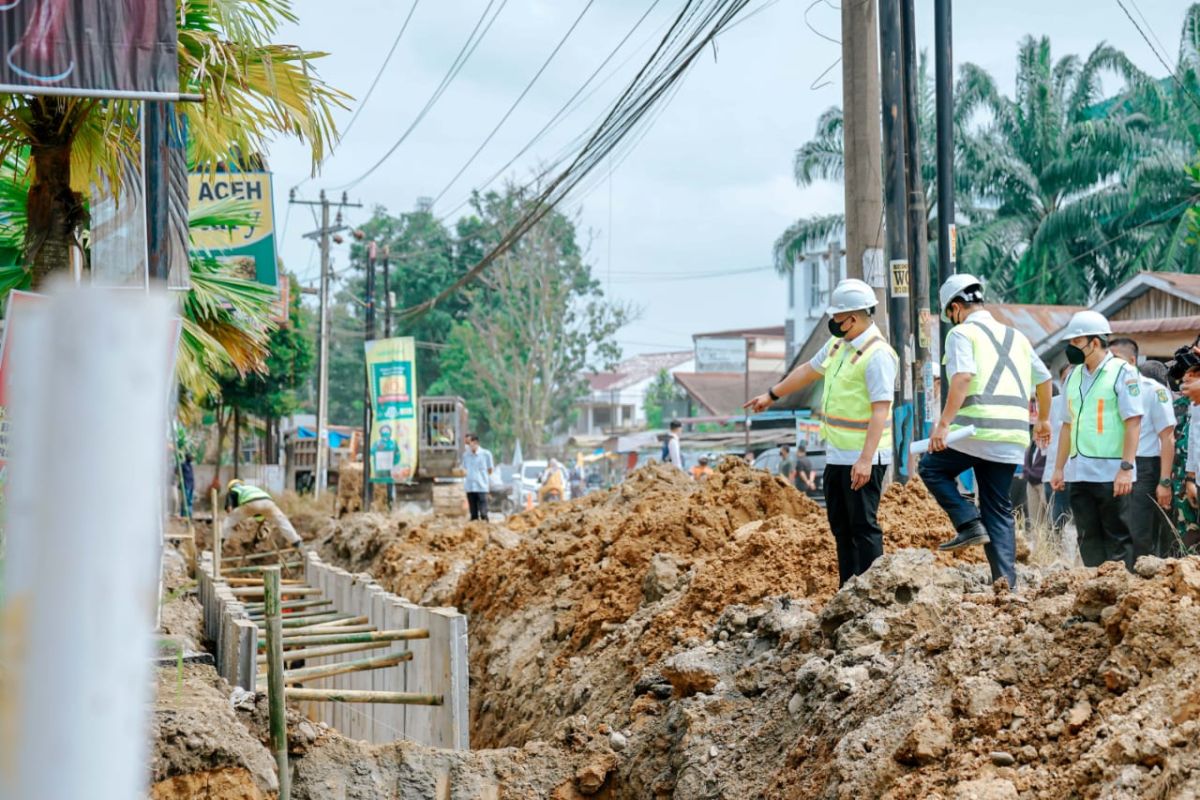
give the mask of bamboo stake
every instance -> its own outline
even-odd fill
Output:
[[[343,690],[300,688],[286,688],[286,695],[289,699],[332,702],[430,705],[439,706],[443,704],[443,696],[402,692],[392,692],[357,690]]]
[[[211,492],[211,497],[213,520],[212,524],[213,538],[213,562],[214,578],[219,580],[221,576],[222,539],[219,515],[218,490],[214,487]]]
[[[275,752],[278,769],[279,793],[280,800],[290,800],[290,772],[288,766],[286,718],[280,600],[279,569],[275,567],[263,571],[266,581],[264,585],[267,614],[267,645],[269,718],[272,747]]]
[[[245,554],[239,557],[241,562],[256,561],[262,560],[273,556],[277,557],[283,554],[285,555],[289,552],[293,552],[295,551],[274,550],[265,552]]]
[[[332,611],[294,616],[288,615],[283,617],[283,628],[309,627],[321,623],[351,619],[356,619],[350,615]],[[262,623],[262,619],[251,619],[257,624]]]
[[[311,627],[324,630],[329,630],[329,632],[336,632],[345,626],[349,626],[359,624],[364,624],[369,622],[369,618],[365,616],[353,617],[346,619],[326,621],[313,624]]]
[[[320,589],[304,586],[287,586],[281,588],[281,596],[292,596],[296,597],[317,595],[321,593]],[[246,586],[242,587],[236,587],[231,590],[235,597],[258,597],[263,596],[263,588],[260,586]]]
[[[347,644],[355,644],[371,642],[384,642],[419,639],[429,639],[429,629],[404,629],[398,630],[319,635],[297,636],[288,642],[289,646],[304,645]]]
[[[244,576],[240,577],[227,577],[231,571],[226,568],[223,578],[226,584],[232,586],[261,586],[263,582],[261,577]],[[281,585],[285,587],[292,586],[299,586],[303,585],[304,581],[300,579],[281,579]]]
[[[283,647],[295,647],[300,645],[294,644],[297,640],[307,639],[317,634],[338,632],[348,635],[354,635],[376,631],[377,627],[369,625],[356,625],[343,628],[328,629],[324,628],[304,628],[287,630],[282,632]],[[257,645],[260,649],[266,646],[268,641],[264,638],[260,638]]]
[[[403,662],[411,661],[413,655],[411,651],[403,651],[380,656],[300,669],[284,671],[284,684],[293,684],[326,678],[345,673],[378,669],[396,666]],[[258,680],[259,691],[265,686],[265,675],[259,675]]]
[[[224,574],[228,575],[256,573],[261,572],[265,567],[261,565],[250,565],[224,569]],[[302,562],[291,562],[277,565],[284,569],[302,566]]]
[[[284,653],[284,662],[288,663],[313,658],[318,658],[373,649],[377,649],[390,646],[390,642],[372,642],[363,644],[341,645],[322,647],[316,647],[290,651]],[[266,654],[256,655],[256,665],[266,665]]]
[[[281,603],[281,611],[292,611],[298,609],[326,605],[330,605],[334,602],[330,599],[321,599],[317,600],[296,600]],[[245,603],[244,607],[252,617],[256,615],[261,617],[264,612],[264,604],[259,602]]]

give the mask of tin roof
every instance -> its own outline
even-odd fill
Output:
[[[611,371],[594,373],[587,376],[590,389],[596,392],[617,391],[653,377],[663,370],[667,371],[686,363],[693,358],[694,354],[692,350],[658,353],[649,353],[631,357],[621,362]]]
[[[705,409],[712,415],[725,416],[738,414],[746,398],[745,374],[741,372],[717,372],[691,373],[677,372],[674,377],[676,382],[681,386]],[[749,386],[752,397],[765,391],[781,379],[783,373],[754,371],[749,374]]]
[[[1074,313],[1084,309],[1084,306],[1024,304],[987,304],[987,308],[999,322],[1017,329],[1026,336],[1035,347],[1045,339],[1065,327]]]

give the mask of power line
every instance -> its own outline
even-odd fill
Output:
[[[1180,82],[1177,75],[1177,69],[1171,66],[1155,46],[1122,0],[1115,0],[1143,40],[1150,48],[1175,85],[1178,92],[1186,96],[1200,111],[1200,101],[1190,89]]]
[[[508,0],[501,0],[500,4],[489,20],[488,15],[497,0],[490,0],[468,38],[438,85],[414,120],[379,160],[364,173],[350,182],[333,188],[334,192],[354,187],[372,174],[389,159],[428,114],[463,68],[507,4]]]
[[[576,29],[596,0],[588,0],[584,7],[566,32],[518,96],[484,140],[470,157],[435,197],[434,203],[440,200],[477,158],[511,116],[539,79]]]

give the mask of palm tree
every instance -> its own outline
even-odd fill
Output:
[[[192,159],[203,165],[223,161],[238,153],[264,152],[268,137],[274,134],[294,135],[310,145],[315,166],[336,135],[331,114],[347,97],[324,83],[312,71],[311,62],[325,54],[271,42],[281,23],[296,21],[289,0],[177,0],[178,52],[181,91],[205,95],[205,103],[179,103],[179,115],[185,119]],[[138,154],[136,104],[132,102],[0,94],[0,158],[29,151],[27,225],[22,245],[23,263],[36,287],[51,271],[69,267],[71,249],[78,246],[87,215],[81,193],[103,180],[111,187],[120,186],[120,163]]]
[[[1132,267],[1119,234],[1128,225],[1132,199],[1125,176],[1138,160],[1158,147],[1148,117],[1118,102],[1101,105],[1101,76],[1106,73],[1117,73],[1129,87],[1143,86],[1147,79],[1119,50],[1100,44],[1084,62],[1072,55],[1053,61],[1049,39],[1028,37],[1020,44],[1015,98],[1003,97],[986,71],[970,64],[962,66],[957,114],[983,112],[988,117],[966,162],[980,205],[991,209],[990,219],[965,232],[961,265],[990,279],[993,290],[1013,301],[1049,303],[1082,303],[1119,282]]]

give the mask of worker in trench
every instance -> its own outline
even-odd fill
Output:
[[[222,521],[222,537],[227,540],[239,523],[254,517],[261,517],[270,522],[285,539],[292,548],[302,549],[302,540],[295,530],[287,516],[281,511],[267,492],[240,479],[234,478],[228,482],[225,504],[226,515]]]
[[[1064,390],[1069,414],[1062,427],[1052,484],[1058,490],[1065,481],[1071,484],[1070,503],[1078,534],[1079,554],[1085,566],[1094,567],[1106,561],[1121,561],[1132,572],[1137,554],[1131,530],[1131,493],[1137,478],[1136,460],[1144,408],[1139,371],[1110,351],[1111,326],[1103,315],[1092,310],[1075,313],[1064,332],[1068,359],[1073,366]]]
[[[859,279],[845,279],[834,288],[827,311],[830,338],[812,360],[797,367],[780,382],[744,405],[755,413],[762,412],[783,397],[800,390],[823,377],[821,434],[827,445],[824,484],[827,516],[837,546],[840,585],[865,572],[883,552],[882,533],[876,517],[885,473],[893,458],[891,411],[899,358],[872,319],[878,299],[870,286]]]
[[[1033,436],[1040,448],[1049,444],[1052,390],[1051,375],[1024,334],[997,321],[985,307],[982,283],[972,275],[958,274],[945,281],[938,294],[943,319],[954,323],[945,340],[944,360],[949,386],[943,410],[930,438],[928,453],[920,461],[918,471],[930,492],[947,513],[956,530],[956,536],[938,547],[943,551],[983,545],[994,582],[1003,577],[1011,590],[1017,587],[1015,523],[1010,493],[1016,467],[1022,463],[1030,442],[1029,414],[1031,395],[1037,394],[1037,418]],[[957,486],[957,476],[972,469],[978,494],[978,507],[963,497]],[[974,426],[974,434],[948,442],[952,432]]]

